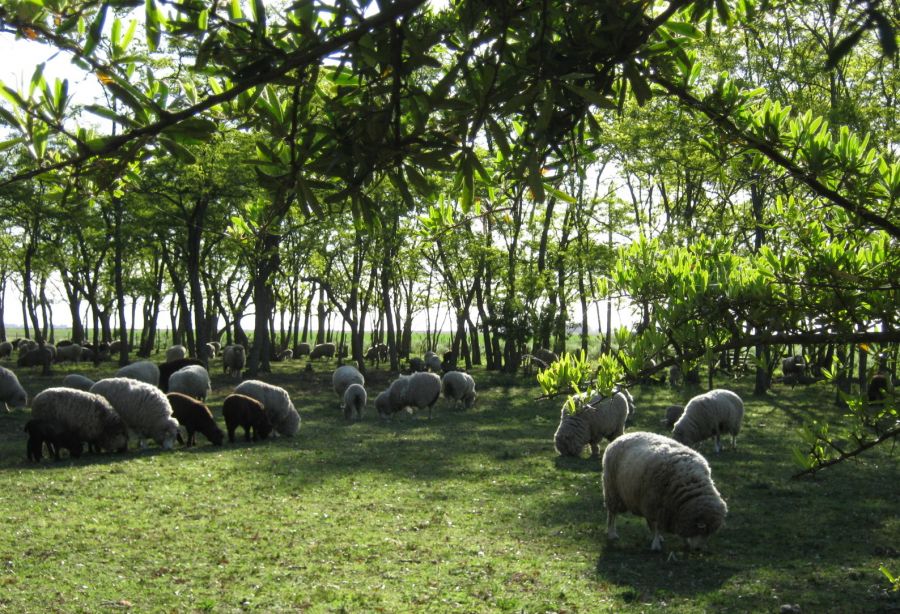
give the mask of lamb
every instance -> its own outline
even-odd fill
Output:
[[[362,418],[362,413],[367,403],[367,394],[363,385],[359,383],[352,383],[346,389],[343,395],[343,406],[345,419],[350,420],[355,416],[357,420]]]
[[[128,433],[126,424],[105,398],[97,394],[69,388],[53,387],[36,394],[32,404],[32,418],[48,422],[52,428],[71,433],[81,441],[87,442],[90,451],[104,450],[121,452],[127,450],[128,440]]]
[[[56,356],[56,362],[60,362],[69,361],[77,363],[81,361],[82,357],[82,346],[78,344],[72,343],[57,347]]]
[[[26,454],[29,461],[39,462],[43,456],[43,447],[46,443],[49,452],[56,460],[60,460],[60,448],[68,449],[71,458],[79,458],[83,451],[82,442],[76,434],[53,423],[39,419],[31,419],[25,425],[24,429],[29,435],[26,447]]]
[[[680,405],[669,405],[665,411],[665,416],[661,423],[669,430],[673,428],[675,424],[684,413],[684,406]]]
[[[314,360],[318,358],[331,358],[335,357],[336,347],[334,343],[322,343],[313,347],[309,354],[309,359]]]
[[[128,427],[137,434],[139,446],[144,448],[144,438],[151,438],[165,450],[172,450],[179,433],[179,423],[172,416],[172,408],[164,394],[156,387],[144,382],[128,378],[116,377],[98,380],[90,391],[106,398]]]
[[[232,377],[240,378],[242,369],[244,368],[246,360],[246,355],[244,347],[240,345],[229,345],[224,348],[222,353],[223,361],[223,368],[224,372]]]
[[[386,397],[379,396],[376,400],[376,407],[380,416],[385,417],[408,408],[422,409],[428,407],[430,420],[434,404],[440,396],[441,390],[441,377],[434,373],[423,372],[405,376],[401,376],[389,386]]]
[[[721,452],[721,433],[731,434],[732,449],[736,449],[736,438],[740,431],[744,410],[743,403],[740,397],[732,391],[721,389],[715,389],[706,393],[693,397],[686,406],[683,414],[674,425],[672,433],[673,439],[690,446],[715,435],[715,453]]]
[[[63,379],[61,384],[63,387],[76,389],[85,391],[89,391],[95,382],[86,376],[78,374],[68,374]]]
[[[144,382],[153,386],[158,386],[160,379],[160,369],[152,362],[145,360],[141,360],[122,367],[115,372],[115,377],[125,377]]]
[[[179,344],[169,347],[166,351],[166,362],[171,362],[175,360],[186,358],[188,354],[187,348],[183,345]]]
[[[170,377],[168,383],[168,391],[182,393],[202,401],[206,399],[211,390],[211,383],[208,371],[202,365],[188,365],[176,371]]]
[[[616,528],[616,515],[627,511],[645,518],[653,535],[651,550],[658,551],[662,549],[662,532],[676,533],[685,539],[690,548],[702,548],[708,538],[723,526],[728,507],[713,483],[709,467],[702,455],[685,445],[661,435],[645,432],[634,432],[620,437],[607,446],[602,461],[604,499],[607,510],[607,535],[611,541],[619,538]]]
[[[245,441],[261,439],[266,439],[272,430],[272,425],[262,403],[254,398],[241,394],[230,394],[223,402],[222,412],[225,419],[229,442],[234,444],[236,427],[240,426],[244,429]]]
[[[172,375],[185,367],[193,365],[198,366],[202,366],[205,368],[204,364],[201,360],[194,358],[184,358],[159,364],[159,372],[160,374],[158,387],[164,392],[168,392],[169,388],[169,381]]]
[[[335,369],[332,375],[332,385],[334,390],[338,397],[343,398],[344,393],[349,386],[354,383],[364,385],[365,381],[364,377],[357,368],[351,365],[344,365]]]
[[[27,393],[20,383],[15,373],[4,367],[0,367],[0,401],[6,404],[6,410],[24,408],[27,404]]]
[[[246,380],[236,387],[234,392],[254,398],[262,403],[275,431],[282,435],[290,437],[298,432],[301,420],[299,414],[292,403],[288,394],[284,389],[258,380]]]
[[[467,373],[459,371],[450,371],[445,373],[442,379],[442,391],[445,398],[453,402],[455,404],[462,403],[463,407],[468,409],[473,406],[476,399],[475,383],[473,378]]]
[[[210,410],[203,402],[179,392],[169,392],[166,396],[172,409],[173,415],[180,425],[185,427],[187,434],[186,447],[196,446],[196,432],[200,431],[213,445],[221,446],[224,438],[223,432],[216,423]],[[181,440],[180,433],[177,439]]]
[[[623,434],[629,413],[634,411],[630,396],[625,390],[620,390],[611,397],[604,398],[597,394],[586,403],[583,397],[575,399],[576,407],[575,411],[570,411],[569,401],[563,405],[559,424],[554,439],[555,448],[560,455],[576,457],[580,456],[585,445],[589,444],[592,457],[599,457],[599,443],[604,437],[611,442]]]

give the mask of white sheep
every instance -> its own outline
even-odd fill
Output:
[[[474,379],[467,373],[459,371],[449,371],[442,376],[442,390],[444,397],[455,404],[462,403],[463,407],[467,409],[473,406],[477,396]]]
[[[293,436],[298,432],[301,420],[299,414],[292,403],[288,394],[284,389],[258,380],[246,380],[237,386],[233,392],[251,397],[262,403],[274,429],[284,436]]]
[[[342,403],[341,407],[342,409],[346,406],[343,402],[345,390],[352,384],[359,384],[364,386],[365,382],[364,377],[357,368],[351,365],[344,365],[335,369],[332,375],[332,385],[334,390],[338,397],[342,399]]]
[[[168,392],[178,392],[197,399],[204,401],[211,391],[211,383],[209,374],[206,368],[200,365],[188,365],[176,371],[169,377]]]
[[[674,425],[672,435],[675,440],[690,446],[715,435],[715,453],[721,452],[721,433],[727,433],[731,435],[732,450],[736,448],[736,438],[741,428],[744,409],[743,402],[739,396],[731,391],[723,389],[715,389],[692,398],[687,404],[682,415]]]
[[[246,357],[245,347],[239,345],[228,345],[222,350],[223,368],[225,373],[237,378],[241,378],[241,370],[245,367]]]
[[[441,394],[441,377],[434,373],[422,372],[409,375],[402,375],[389,386],[386,397],[379,396],[376,400],[376,408],[382,417],[407,409],[423,409],[428,407],[430,420],[432,412],[432,407]]]
[[[88,392],[95,382],[95,381],[81,374],[67,374],[62,381],[62,387],[71,388]]]
[[[115,377],[128,378],[144,382],[153,386],[158,386],[160,381],[160,369],[155,363],[145,360],[141,360],[122,367],[115,372]]]
[[[0,402],[5,403],[8,412],[11,408],[24,408],[27,404],[27,394],[14,372],[4,367],[0,367]]]
[[[188,354],[187,348],[183,345],[179,344],[169,347],[166,351],[166,362],[170,362],[176,360],[186,358]]]
[[[101,448],[108,451],[126,451],[128,442],[128,433],[126,424],[105,398],[97,394],[71,388],[51,387],[37,394],[32,403],[32,418],[46,421],[62,430],[73,433],[80,439],[87,442],[90,448],[97,450]]]
[[[137,435],[139,446],[144,448],[144,438],[151,438],[164,449],[169,450],[173,448],[179,432],[179,423],[172,416],[172,408],[164,393],[156,387],[145,382],[123,377],[116,377],[98,380],[89,392],[101,395],[109,401],[113,408],[122,418],[127,426]]]
[[[575,399],[576,409],[572,412],[568,402],[563,405],[559,424],[554,437],[555,448],[560,455],[579,457],[585,445],[590,445],[592,456],[599,456],[599,442],[604,438],[611,442],[623,434],[628,416],[635,410],[629,393],[623,389],[606,398],[596,395],[586,402],[583,397]]]
[[[440,373],[442,369],[441,360],[434,352],[430,352],[425,355],[424,359],[425,365],[427,369],[434,373]]]
[[[662,532],[675,533],[683,537],[691,548],[703,547],[709,537],[723,526],[728,507],[712,481],[709,467],[703,456],[687,446],[665,436],[646,432],[633,432],[618,438],[607,446],[602,461],[604,499],[607,510],[607,535],[610,540],[618,539],[615,520],[618,513],[629,512],[645,518],[653,534],[651,549],[657,551],[662,549]]]
[[[665,416],[661,422],[668,430],[671,430],[684,412],[684,406],[674,404],[666,407],[665,412]]]
[[[352,383],[346,389],[343,395],[343,402],[344,416],[347,420],[351,420],[355,416],[356,419],[362,419],[362,413],[367,403],[367,394],[363,385],[359,383]]]

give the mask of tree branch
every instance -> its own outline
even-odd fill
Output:
[[[865,443],[852,451],[846,453],[837,448],[840,452],[840,456],[823,463],[816,464],[800,472],[793,475],[791,479],[797,479],[806,475],[811,475],[823,469],[859,455],[863,452],[890,439],[900,436],[900,423],[896,427],[886,432],[876,439]]]

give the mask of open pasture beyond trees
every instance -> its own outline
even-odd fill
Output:
[[[716,385],[733,389],[745,399],[746,415],[737,450],[713,455],[711,440],[699,444],[729,509],[726,525],[703,552],[685,552],[680,537],[668,535],[663,554],[649,552],[650,534],[643,520],[626,514],[619,519],[620,542],[607,544],[599,459],[558,457],[552,446],[562,399],[542,400],[533,379],[474,370],[480,397],[472,410],[451,409],[442,398],[431,421],[423,415],[379,421],[370,403],[362,422],[345,423],[330,385],[331,367],[319,364],[311,374],[293,362],[277,364],[265,379],[288,390],[303,419],[298,436],[214,447],[200,436],[196,448],[134,450],[35,465],[25,462],[24,411],[0,414],[0,509],[6,529],[0,535],[0,610],[12,612],[186,611],[280,611],[777,612],[783,604],[798,604],[803,612],[888,612],[900,606],[880,566],[897,573],[900,526],[897,510],[898,461],[886,445],[810,479],[790,480],[796,470],[791,453],[802,421],[836,418],[831,387],[821,384],[793,389],[777,386],[765,397],[752,397],[752,378],[716,380]],[[637,412],[631,430],[663,431],[660,422],[665,405],[684,402],[700,389],[673,390],[659,385],[633,386]],[[208,403],[223,426],[220,407],[235,383],[213,367],[213,391]],[[59,366],[51,378],[24,373],[21,379],[30,396],[59,381],[76,367]],[[389,376],[377,368],[367,374],[370,399],[387,385]],[[82,368],[91,379],[109,375],[115,367]]]

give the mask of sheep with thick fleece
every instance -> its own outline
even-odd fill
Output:
[[[36,395],[32,403],[32,418],[45,421],[61,431],[71,433],[81,440],[87,442],[91,450],[123,451],[127,450],[128,438],[127,425],[104,397],[94,393],[69,388],[53,387],[44,390]]]
[[[188,365],[176,371],[170,376],[168,384],[168,392],[178,392],[202,401],[206,399],[211,390],[211,382],[209,374],[205,367],[201,365]]]
[[[223,372],[233,377],[240,378],[242,369],[244,368],[246,360],[246,353],[244,347],[240,345],[228,345],[222,350]]]
[[[167,349],[165,354],[166,358],[166,362],[170,362],[176,360],[186,358],[188,354],[187,348],[183,345],[179,344],[171,346]]]
[[[147,360],[141,360],[122,367],[115,372],[115,377],[129,378],[144,382],[153,386],[158,386],[160,379],[160,369],[156,364]]]
[[[560,455],[578,457],[586,445],[590,445],[592,456],[599,456],[599,442],[604,438],[611,442],[623,435],[628,415],[634,411],[630,395],[627,391],[623,389],[606,398],[596,394],[587,403],[583,397],[575,397],[575,410],[571,411],[569,402],[563,405],[559,424],[554,437],[555,448]]]
[[[336,345],[333,343],[322,343],[314,346],[309,353],[309,359],[314,360],[318,358],[334,358],[336,351]]]
[[[350,420],[354,418],[358,419],[362,419],[362,413],[367,403],[367,393],[363,385],[358,383],[352,383],[346,389],[343,396],[343,407],[345,419]]]
[[[172,408],[174,418],[187,430],[186,446],[190,447],[196,445],[196,433],[200,432],[213,444],[217,446],[222,444],[224,437],[222,430],[218,427],[210,410],[204,403],[188,395],[177,392],[169,392],[166,396]]]
[[[172,417],[172,408],[164,393],[151,384],[128,378],[115,377],[98,380],[91,389],[92,393],[99,394],[107,399],[129,428],[136,433],[140,447],[144,447],[144,438],[151,438],[164,449],[169,450],[173,448],[179,433],[179,422]]]
[[[27,404],[27,394],[14,372],[4,367],[0,367],[0,402],[5,403],[8,412],[12,408],[24,408]]]
[[[671,430],[684,412],[684,406],[672,404],[668,406],[665,411],[665,416],[661,423],[669,430]]]
[[[436,373],[422,372],[409,375],[402,375],[389,386],[386,397],[376,398],[376,408],[382,417],[408,409],[421,409],[428,408],[430,419],[433,406],[440,396],[441,392],[441,378]]]
[[[626,511],[645,518],[653,535],[651,549],[657,551],[662,549],[662,532],[675,533],[683,537],[691,548],[703,547],[707,539],[724,525],[727,507],[712,480],[709,467],[703,456],[689,447],[665,436],[646,432],[634,432],[620,437],[608,445],[604,453],[602,463],[604,500],[607,511],[607,533],[610,540],[618,539],[615,516]]]
[[[254,398],[262,403],[274,429],[280,434],[289,437],[295,435],[300,427],[301,419],[288,394],[283,388],[266,383],[259,380],[246,380],[236,387],[234,392]]]
[[[195,358],[183,358],[163,363],[159,365],[159,380],[158,387],[164,392],[169,392],[169,380],[174,373],[190,365],[202,366],[205,368],[203,361]]]
[[[690,446],[715,435],[715,453],[721,452],[721,433],[731,434],[732,449],[736,448],[736,438],[740,431],[744,410],[743,401],[736,393],[723,389],[715,389],[692,398],[687,404],[682,415],[674,425],[672,433],[673,438],[683,444]]]
[[[12,343],[8,341],[0,342],[0,358],[4,358],[12,356],[13,347]]]
[[[61,345],[57,347],[55,361],[60,362],[69,361],[77,363],[81,361],[82,357],[82,345],[73,343],[71,344]]]
[[[341,409],[346,406],[343,402],[345,390],[352,384],[365,385],[365,378],[355,366],[349,365],[343,365],[335,369],[332,375],[332,385],[334,390],[338,397],[342,399]]]
[[[460,371],[449,371],[442,376],[442,390],[444,397],[455,405],[461,403],[465,409],[471,408],[474,404],[477,396],[474,379],[467,373]]]
[[[81,374],[68,374],[63,378],[61,386],[85,391],[89,391],[95,382],[95,381]]]
[[[424,359],[427,369],[434,373],[439,373],[442,371],[441,360],[437,355],[432,352],[429,352]]]

